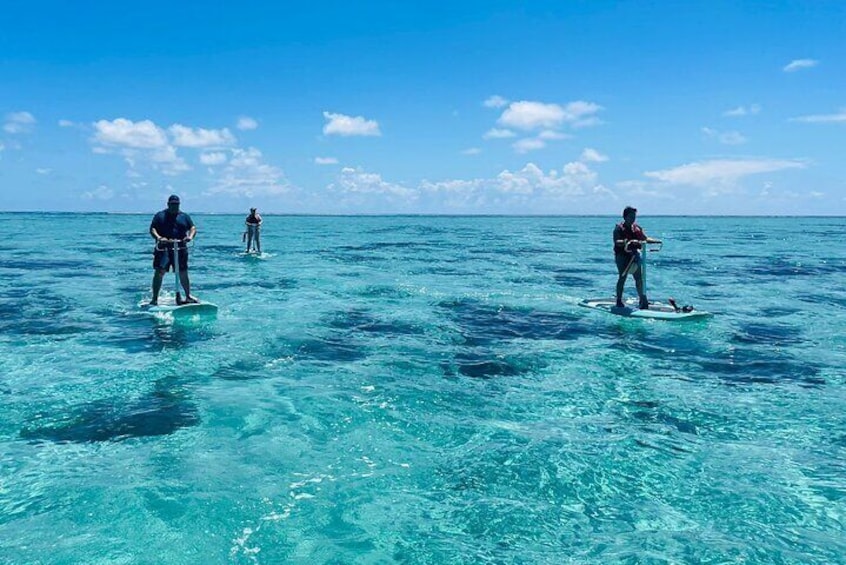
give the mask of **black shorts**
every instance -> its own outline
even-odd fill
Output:
[[[640,254],[636,252],[631,254],[615,254],[615,259],[618,270],[618,274],[622,275],[622,274],[626,269],[629,265],[630,262],[634,259],[635,263],[639,265],[640,259]]]
[[[172,270],[174,262],[174,253],[173,249],[160,249],[156,248],[154,251],[153,268],[157,270],[161,270],[165,271]],[[188,253],[187,249],[179,249],[179,270],[184,271],[188,269]]]

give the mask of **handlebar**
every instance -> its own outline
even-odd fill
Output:
[[[156,249],[162,250],[167,249],[171,249],[178,247],[181,249],[186,248],[186,250],[189,246],[193,247],[194,239],[185,238],[181,239],[161,238],[156,240],[154,245]]]

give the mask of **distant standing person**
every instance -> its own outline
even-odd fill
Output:
[[[616,286],[616,307],[625,307],[622,298],[626,279],[630,274],[634,277],[638,295],[640,309],[648,309],[649,303],[644,291],[643,270],[640,265],[642,260],[640,250],[644,243],[661,243],[661,240],[649,238],[636,222],[637,209],[628,205],[623,211],[623,221],[615,226],[613,234],[615,258],[619,276]]]
[[[188,214],[180,211],[180,198],[176,195],[171,195],[168,199],[166,209],[159,212],[154,216],[149,229],[150,234],[156,241],[153,263],[154,273],[152,284],[152,294],[151,305],[156,305],[164,276],[167,271],[173,269],[178,269],[179,278],[186,295],[184,303],[194,303],[199,302],[190,294],[190,283],[188,273],[188,251],[187,244],[196,236],[196,227]],[[175,266],[173,245],[175,241],[178,245],[179,253],[179,265]]]
[[[255,207],[250,209],[250,213],[245,220],[245,224],[247,229],[246,234],[246,252],[250,253],[253,248],[257,253],[261,254],[260,231],[262,222],[262,218]]]

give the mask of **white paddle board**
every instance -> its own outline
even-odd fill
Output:
[[[217,306],[211,303],[192,303],[179,305],[173,304],[164,304],[149,306],[148,311],[154,313],[167,313],[171,314],[175,317],[196,316],[215,316],[218,310]]]
[[[627,301],[623,307],[617,307],[615,298],[600,298],[598,299],[586,299],[579,302],[580,306],[596,309],[620,316],[636,318],[655,319],[670,321],[689,321],[702,319],[713,315],[708,312],[695,309],[687,312],[681,310],[677,310],[668,304],[657,302],[650,302],[648,309],[638,309],[636,301]]]

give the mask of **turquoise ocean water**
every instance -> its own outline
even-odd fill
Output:
[[[717,314],[705,322],[679,323],[625,319],[577,306],[582,298],[612,295],[616,274],[611,248],[612,217],[265,217],[262,259],[240,256],[243,216],[193,216],[200,230],[190,259],[194,293],[221,306],[217,320],[182,324],[145,315],[138,306],[149,298],[151,241],[146,232],[152,215],[0,214],[0,563],[777,563],[846,563],[846,251],[843,218],[640,218],[648,234],[665,240],[663,251],[650,255],[650,298],[673,297]]]

